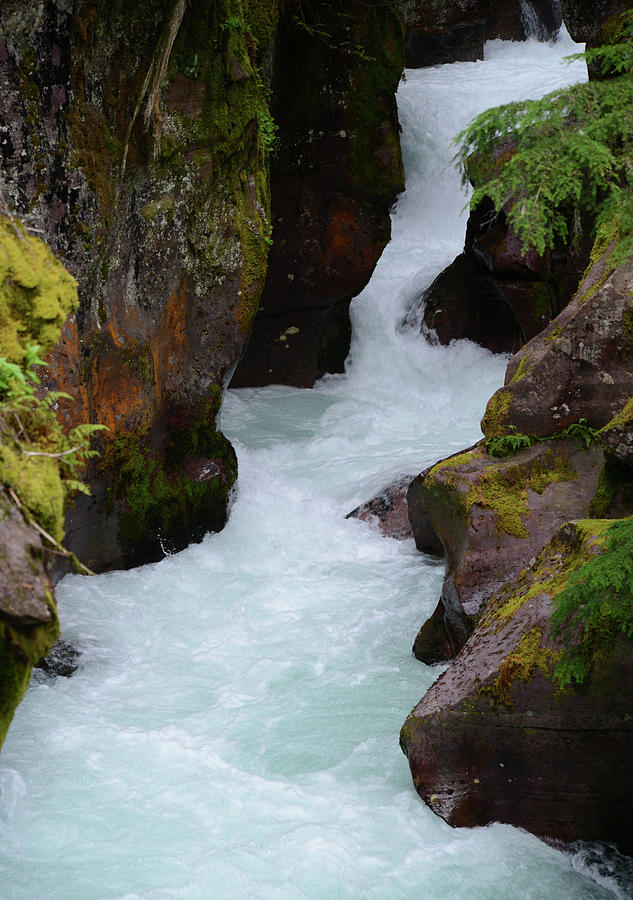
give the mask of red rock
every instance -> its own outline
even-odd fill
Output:
[[[408,757],[415,787],[428,806],[453,826],[475,826],[497,821],[516,825],[544,837],[570,841],[578,839],[616,842],[623,853],[633,853],[633,821],[629,813],[633,797],[633,770],[630,757],[632,730],[633,641],[621,635],[611,650],[598,656],[584,684],[561,689],[552,677],[563,645],[551,635],[552,598],[572,571],[599,549],[594,542],[596,522],[568,524],[523,572],[503,588],[457,658],[411,713],[401,731],[401,747]]]

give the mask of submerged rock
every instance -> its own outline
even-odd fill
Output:
[[[403,476],[390,484],[375,497],[359,506],[349,513],[345,518],[357,518],[363,521],[377,521],[379,530],[384,536],[399,539],[405,539],[413,536],[409,519],[407,501],[408,495],[407,493],[412,476]]]
[[[35,667],[49,676],[54,677],[70,677],[79,669],[79,661],[82,653],[66,640],[60,639],[55,642],[48,654],[37,662]]]
[[[611,522],[584,521],[565,525],[537,558],[499,591],[460,654],[408,717],[401,732],[401,746],[408,758],[416,789],[429,807],[453,826],[476,826],[498,821],[520,826],[538,835],[568,841],[576,839],[614,841],[624,853],[633,853],[633,821],[629,813],[633,798],[633,770],[630,757],[632,734],[633,641],[612,624],[588,639],[582,681],[561,679],[560,666],[567,648],[578,641],[578,631],[563,638],[553,636],[551,618],[554,601],[570,582],[570,578],[599,554],[611,552],[603,536]],[[613,610],[612,588],[606,588],[604,603]]]

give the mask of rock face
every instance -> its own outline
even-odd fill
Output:
[[[468,338],[494,352],[516,353],[523,345],[541,332],[572,298],[589,260],[591,245],[587,239],[572,249],[562,247],[541,257],[535,250],[524,251],[517,236],[503,211],[496,213],[489,200],[484,200],[469,216],[464,250],[422,295],[409,313],[408,320],[412,325],[421,322],[444,345],[455,339]],[[489,163],[487,172],[479,171],[474,161],[468,169],[475,184],[490,176]],[[499,163],[512,150],[501,145],[499,149]]]
[[[610,20],[614,19],[626,10],[630,8],[630,4],[624,0],[560,0],[566,25],[573,39],[578,42],[585,42],[592,46],[596,46],[601,43],[603,30]]]
[[[482,429],[487,437],[503,434],[512,428],[527,434],[545,436],[559,433],[582,418],[593,428],[602,428],[620,412],[633,394],[633,373],[630,366],[630,356],[633,351],[633,306],[630,298],[633,285],[633,264],[629,262],[614,268],[611,261],[612,244],[592,267],[575,298],[543,332],[531,341],[512,358],[507,370],[505,384],[490,400],[482,422]]]
[[[289,15],[282,21],[278,41],[285,51],[279,57],[275,76],[273,112],[279,127],[279,142],[271,172],[274,238],[265,288],[249,344],[231,382],[236,387],[281,383],[309,387],[322,373],[342,371],[350,344],[349,302],[365,286],[390,235],[389,207],[404,185],[394,93],[403,69],[402,22],[389,4],[368,5],[360,0],[348,0],[341,9],[325,1],[305,7],[304,18]]]
[[[604,457],[597,445],[587,449],[569,439],[536,444],[504,459],[491,458],[483,445],[440,462],[429,471],[420,486],[425,512],[446,551],[447,571],[442,591],[445,639],[454,650],[460,650],[489,601],[507,580],[516,574],[540,550],[563,523],[586,514],[595,495]],[[416,656],[426,662],[436,662],[436,635],[438,611],[426,646],[423,633],[416,640]],[[414,534],[417,525],[411,512]]]
[[[561,593],[571,574],[604,549],[601,540],[605,523],[589,521],[566,525],[531,564],[500,591],[463,650],[408,717],[401,732],[401,745],[408,758],[417,792],[433,810],[452,825],[474,826],[499,821],[521,826],[539,835],[570,841],[576,839],[614,841],[625,854],[633,852],[633,826],[629,812],[633,794],[633,773],[630,763],[633,643],[621,633],[608,648],[599,648],[582,685],[560,687],[554,678],[564,648],[560,639],[552,636],[551,616],[553,599]]]
[[[66,389],[81,401],[61,413],[67,425],[87,418],[107,425],[99,466],[90,476],[94,498],[77,505],[68,519],[68,540],[95,568],[128,565],[161,557],[163,547],[175,549],[224,524],[228,492],[237,472],[233,450],[214,425],[222,388],[242,349],[263,287],[270,230],[267,135],[270,120],[262,74],[276,24],[277,4],[247,3],[237,19],[208,0],[146,0],[132,5],[9,0],[0,13],[2,172],[6,200],[42,232],[80,284],[80,309],[66,324],[60,345],[50,359],[49,386]]]
[[[505,40],[523,40],[528,36],[535,36],[542,40],[548,40],[555,36],[562,23],[562,11],[558,0],[533,0],[527,3],[516,0],[459,0],[453,3],[442,0],[396,0],[396,5],[405,23],[406,31],[406,65],[413,68],[460,61],[471,61],[483,58],[483,48],[486,40],[501,38]]]
[[[37,404],[25,384],[32,383],[32,347],[38,344],[43,354],[57,342],[62,323],[77,306],[77,290],[75,282],[41,241],[26,231],[16,220],[0,215],[0,343],[2,360],[0,387],[0,746],[29,682],[32,666],[47,653],[59,633],[57,614],[40,534],[48,534],[47,547],[63,538],[64,504],[69,493],[65,479],[68,469],[54,456],[59,428],[51,410],[43,404]]]

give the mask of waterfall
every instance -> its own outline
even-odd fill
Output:
[[[422,804],[414,790],[397,734],[407,714],[439,673],[411,658],[411,640],[438,600],[443,565],[416,552],[413,542],[384,539],[371,525],[344,516],[398,474],[410,474],[477,439],[485,400],[502,381],[506,361],[466,342],[450,347],[430,346],[402,322],[411,303],[463,246],[467,197],[450,162],[452,137],[486,106],[534,95],[586,77],[583,65],[560,62],[575,49],[567,39],[556,45],[492,42],[483,61],[408,72],[398,94],[408,188],[394,207],[392,237],[368,286],[352,305],[354,336],[346,374],[324,378],[313,391],[283,387],[227,392],[221,423],[240,456],[238,490],[226,529],[157,564],[89,579],[69,575],[57,589],[62,632],[82,653],[80,670],[70,679],[37,676],[18,710],[0,759],[0,894],[3,900],[245,900],[339,900],[431,898],[578,900],[624,897],[601,850],[563,852],[509,826],[453,830]]]
[[[520,0],[520,8],[521,18],[526,38],[533,38],[539,41],[546,41],[552,38],[552,29],[548,26],[539,13],[538,9],[531,0]],[[553,22],[558,22],[562,21],[561,0],[552,0],[551,5]]]

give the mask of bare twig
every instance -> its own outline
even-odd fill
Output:
[[[81,444],[67,450],[54,453],[50,453],[41,451],[29,451],[22,449],[22,454],[32,457],[40,457],[53,458],[55,459],[75,453],[83,448],[86,444]]]
[[[16,506],[22,513],[27,523],[42,537],[52,545],[57,553],[71,560],[72,564],[84,575],[93,576],[96,574],[78,559],[75,554],[65,548],[32,518],[28,511],[25,511],[22,503],[12,487],[7,486],[8,493]]]

